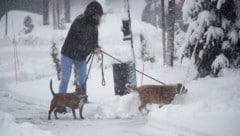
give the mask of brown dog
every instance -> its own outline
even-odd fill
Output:
[[[59,93],[55,94],[52,88],[52,80],[50,80],[50,89],[53,96],[53,97],[51,101],[50,109],[48,115],[48,120],[52,119],[51,118],[51,114],[53,110],[54,110],[54,114],[56,119],[58,119],[57,115],[57,111],[55,110],[54,109],[58,106],[63,106],[71,108],[72,110],[73,116],[75,120],[76,118],[76,116],[75,109],[79,108],[79,114],[81,119],[84,119],[83,115],[82,117],[82,112],[84,104],[84,100],[87,96],[88,95],[84,95],[84,92],[81,86],[77,85],[76,86],[75,92],[71,93]]]
[[[162,105],[166,104],[170,104],[174,98],[176,94],[180,94],[180,90],[182,89],[182,93],[186,94],[187,93],[187,89],[181,84],[173,85],[161,85],[163,86],[157,85],[145,85],[138,87],[134,87],[128,84],[126,84],[126,88],[137,91],[139,94],[139,98],[141,103],[138,109],[139,109],[140,112],[143,109],[141,108],[145,108],[145,109],[148,113],[149,111],[146,107],[147,104],[158,104]]]

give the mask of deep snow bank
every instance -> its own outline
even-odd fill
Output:
[[[148,117],[148,124],[156,127],[170,129],[176,129],[183,132],[191,132],[195,135],[212,135],[223,136],[227,135],[236,136],[240,134],[239,126],[240,118],[240,91],[239,93],[240,88],[239,84],[240,78],[240,71],[236,70],[224,70],[224,77],[214,78],[207,77],[203,79],[199,79],[194,81],[187,85],[189,91],[187,95],[182,102],[183,103],[177,104],[178,100],[177,96],[173,104],[164,106],[160,109],[156,109],[151,112]]]

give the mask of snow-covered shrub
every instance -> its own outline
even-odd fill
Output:
[[[240,37],[239,33],[240,27],[239,23],[240,17],[237,18],[236,1],[232,0],[185,0],[183,7],[183,18],[185,22],[189,24],[189,27],[186,34],[184,43],[180,51],[181,59],[183,56],[189,58],[194,55],[195,64],[197,69],[198,73],[197,77],[203,77],[207,75],[212,74],[217,75],[219,71],[215,69],[223,68],[223,65],[220,65],[219,57],[223,59],[223,60],[227,60],[229,66],[235,65],[234,66],[238,65],[238,62],[236,62],[240,56]],[[196,45],[195,54],[192,54],[194,51]]]
[[[213,62],[211,66],[213,74],[213,75],[218,76],[216,75],[220,72],[219,71],[227,67],[229,67],[229,61],[225,55],[224,54],[220,54],[220,56],[219,54]]]

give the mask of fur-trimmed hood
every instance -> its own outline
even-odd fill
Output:
[[[84,12],[84,14],[87,18],[88,17],[92,16],[97,13],[98,14],[102,16],[103,14],[103,9],[100,3],[96,1],[92,1],[94,2],[89,3],[86,8]]]

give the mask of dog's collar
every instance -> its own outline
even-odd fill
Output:
[[[82,99],[87,97],[87,95],[77,95],[77,98]]]

